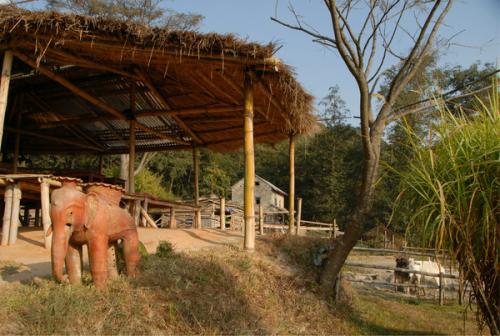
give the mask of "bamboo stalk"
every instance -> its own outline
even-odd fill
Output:
[[[0,151],[1,149],[1,145],[3,138],[3,134],[5,117],[8,101],[9,88],[10,84],[11,72],[13,61],[13,55],[12,51],[8,50],[4,52],[4,56],[1,75],[0,82]]]
[[[194,181],[194,203],[196,207],[199,207],[199,151],[197,147],[193,147],[193,159]],[[195,211],[194,222],[194,228],[197,229],[201,229],[202,225],[201,220],[201,213],[198,209],[198,211]]]
[[[295,234],[295,193],[295,140],[293,135],[290,135],[289,138],[289,234]]]
[[[302,198],[298,198],[297,201],[297,220],[296,227],[297,225],[297,230],[296,234],[299,235],[300,235],[301,220],[302,208]]]
[[[264,235],[264,213],[263,209],[262,204],[259,204],[259,225],[260,235]]]
[[[130,129],[129,142],[129,161],[128,184],[128,192],[132,194],[135,193],[135,149],[136,145],[135,126],[136,123],[135,120],[131,120],[129,124]]]
[[[255,246],[255,220],[254,199],[255,177],[255,173],[253,127],[254,107],[253,86],[252,79],[249,73],[246,73],[244,79],[244,147],[245,167],[244,190],[244,248],[247,250],[254,250]]]

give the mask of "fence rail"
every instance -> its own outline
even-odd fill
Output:
[[[445,268],[442,265],[439,273],[435,273],[416,270],[411,270],[407,268],[400,268],[383,265],[369,264],[349,261],[345,261],[344,266],[371,269],[385,270],[394,272],[394,281],[393,283],[381,281],[354,279],[349,279],[345,278],[346,281],[353,282],[375,285],[393,286],[396,290],[398,287],[411,288],[424,288],[439,289],[439,304],[442,305],[444,301],[444,291],[447,289],[444,283],[444,279],[454,279],[458,280],[458,290],[459,304],[461,304],[464,291],[463,281],[459,274],[448,273],[444,273]],[[439,278],[438,285],[430,284],[397,283],[395,276],[396,272]],[[404,253],[411,255],[437,257],[436,254],[412,251],[408,251],[389,249],[358,247],[353,247],[355,251],[377,252],[390,253]],[[342,278],[342,272],[339,272],[337,283],[340,283],[340,279]],[[337,296],[341,286],[336,286]]]

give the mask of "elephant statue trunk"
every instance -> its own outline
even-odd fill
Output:
[[[66,279],[63,274],[63,269],[68,248],[68,242],[70,238],[72,232],[71,227],[65,225],[64,231],[60,230],[55,230],[53,234],[52,241],[52,249],[51,253],[52,263],[52,273],[55,279],[60,282],[64,282]]]

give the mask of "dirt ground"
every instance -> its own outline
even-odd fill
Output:
[[[11,246],[0,246],[0,284],[3,282],[27,281],[36,276],[46,276],[51,274],[50,250],[45,249],[43,243],[43,230],[36,228],[20,228],[19,237],[15,245]],[[231,244],[236,245],[242,244],[242,237],[240,232],[223,232],[219,230],[205,229],[201,230],[183,229],[161,229],[139,228],[139,237],[146,247],[149,253],[154,253],[160,241],[165,240],[171,242],[176,251],[197,250],[211,247]],[[84,256],[88,255],[84,249]]]

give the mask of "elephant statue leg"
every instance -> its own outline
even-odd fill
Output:
[[[113,279],[115,279],[119,277],[117,266],[117,253],[116,248],[117,250],[117,244],[115,243],[111,243],[108,248],[108,278]]]
[[[108,252],[108,237],[96,237],[88,243],[89,256],[90,268],[93,280],[96,288],[103,288],[106,283],[108,272],[107,266]]]
[[[138,252],[139,243],[138,234],[136,230],[128,230],[123,233],[123,252],[126,266],[127,274],[128,276],[133,277],[137,275],[138,264],[140,260],[140,256]]]
[[[81,284],[82,268],[82,246],[74,245],[70,243],[68,246],[67,253],[65,259],[66,269],[68,274],[69,282],[74,285],[78,285]]]

